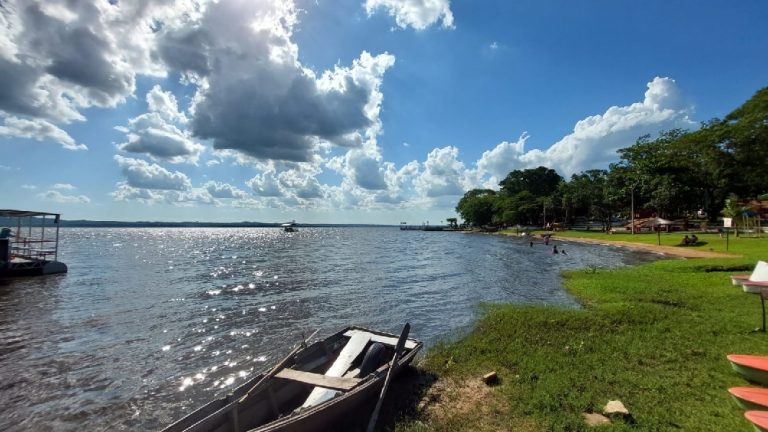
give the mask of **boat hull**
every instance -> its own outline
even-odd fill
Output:
[[[66,264],[56,261],[42,261],[40,262],[34,262],[16,263],[12,262],[5,268],[0,269],[0,277],[15,277],[38,276],[61,273],[66,273],[68,270]]]
[[[729,355],[728,358],[734,371],[736,372],[749,381],[764,385],[768,385],[768,357],[739,355]]]
[[[768,432],[768,411],[754,410],[756,411],[747,411],[743,414],[747,420],[751,422],[756,431],[763,432]]]
[[[753,387],[737,387],[733,388],[729,388],[729,392],[741,408],[747,410],[768,410],[768,389]]]

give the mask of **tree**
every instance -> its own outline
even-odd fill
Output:
[[[535,169],[515,170],[509,173],[499,184],[501,188],[501,192],[510,196],[525,191],[529,192],[535,197],[544,197],[552,195],[557,189],[558,185],[564,179],[552,169],[541,166]]]
[[[456,206],[456,212],[459,213],[466,223],[472,226],[480,226],[488,224],[492,222],[494,215],[494,203],[496,199],[496,192],[489,189],[474,189],[465,193]]]
[[[768,191],[768,88],[762,88],[751,99],[725,117],[722,125],[722,147],[733,156],[735,170],[733,174],[733,192],[746,197],[753,197]]]

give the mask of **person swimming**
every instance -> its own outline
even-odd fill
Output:
[[[553,245],[552,254],[558,254],[559,252],[557,246],[558,245]]]

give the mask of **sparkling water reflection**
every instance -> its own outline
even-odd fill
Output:
[[[629,264],[654,258],[650,255],[591,245],[567,244],[568,255],[554,255],[543,244],[530,248],[527,240],[494,236],[434,232],[400,231],[396,228],[317,228],[288,233],[275,229],[226,229],[63,229],[61,258],[69,265],[69,274],[5,281],[0,286],[0,404],[3,408],[0,430],[141,430],[161,428],[182,414],[229,389],[261,370],[290,349],[302,336],[320,327],[322,335],[352,323],[397,332],[404,321],[412,322],[412,333],[429,344],[454,335],[471,325],[479,303],[499,301],[579,307],[561,288],[559,273],[563,269]]]

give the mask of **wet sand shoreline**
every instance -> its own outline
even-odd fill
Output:
[[[573,242],[624,247],[639,250],[684,258],[738,258],[739,255],[721,252],[709,251],[687,247],[663,246],[616,240],[597,239],[580,237],[564,237],[553,235],[551,239],[559,241],[569,241]]]

